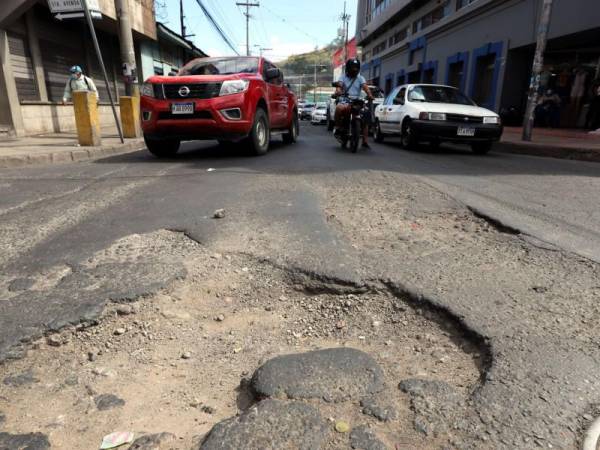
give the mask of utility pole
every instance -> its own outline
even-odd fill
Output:
[[[185,20],[185,17],[183,9],[183,0],[180,0],[180,22],[181,36],[185,38],[186,34]]]
[[[537,104],[539,94],[538,93],[540,81],[540,76],[543,68],[544,54],[547,42],[547,36],[550,23],[552,8],[553,4],[553,0],[543,0],[542,10],[538,29],[536,49],[533,63],[527,102],[526,112],[524,117],[522,139],[524,141],[531,141],[534,118],[535,108]]]
[[[243,14],[246,16],[246,56],[250,56],[250,52],[249,31],[250,11],[250,7],[258,7],[261,5],[257,2],[258,3],[242,2],[237,2],[236,5],[241,6],[245,6],[247,11]]]
[[[185,40],[186,38],[195,36],[195,34],[187,34],[185,23],[185,17],[183,5],[183,0],[180,0],[180,19],[181,35]]]
[[[348,58],[348,48],[347,50],[348,43],[349,25],[350,15],[346,13],[346,0],[344,3],[344,11],[341,17],[342,21],[343,21],[344,43],[344,53],[343,51],[344,59],[344,63]]]
[[[139,89],[137,85],[137,73],[131,25],[129,14],[129,5],[128,0],[114,0],[115,7],[119,23],[119,35],[120,49],[122,64],[122,69],[125,80],[126,96],[139,96]]]
[[[328,67],[322,64],[317,64],[317,61],[315,61],[314,70],[314,79],[313,96],[313,100],[316,105],[316,98],[317,92],[316,94],[317,88],[317,67],[321,68],[326,67]]]
[[[317,80],[317,63],[315,60],[314,72],[314,76],[313,95],[313,101],[315,104],[316,106],[316,98]]]

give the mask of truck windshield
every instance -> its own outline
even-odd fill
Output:
[[[193,60],[188,63],[179,71],[178,75],[225,75],[241,73],[258,73],[259,58],[237,57],[223,57],[221,58],[200,58]]]
[[[408,100],[412,102],[446,103],[468,105],[474,105],[474,102],[468,97],[462,93],[458,89],[442,86],[414,86],[409,93]]]

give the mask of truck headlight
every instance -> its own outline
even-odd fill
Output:
[[[246,91],[249,85],[249,80],[228,80],[223,82],[220,92],[219,96],[222,96],[236,94]]]
[[[141,86],[140,93],[143,97],[144,96],[155,98],[154,89],[154,85],[151,83],[144,83]]]
[[[500,124],[500,118],[496,116],[491,116],[487,117],[484,117],[483,119],[483,123],[486,124]]]

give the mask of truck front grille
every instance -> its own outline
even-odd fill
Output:
[[[219,96],[222,83],[217,82],[215,83],[173,84],[163,84],[164,97],[167,99],[176,99],[180,100],[185,99],[207,99]],[[181,90],[185,91],[185,87],[189,88],[189,93],[186,95],[182,95]]]

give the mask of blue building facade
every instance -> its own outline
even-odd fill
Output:
[[[357,16],[357,42],[361,49],[362,72],[365,77],[388,93],[397,85],[410,82],[441,83],[456,86],[473,98],[477,103],[499,112],[511,110],[522,113],[530,78],[542,0],[359,0]],[[550,29],[542,87],[558,92],[562,99],[561,125],[571,127],[580,126],[585,115],[586,102],[593,86],[600,81],[600,9],[596,0],[555,0]]]

